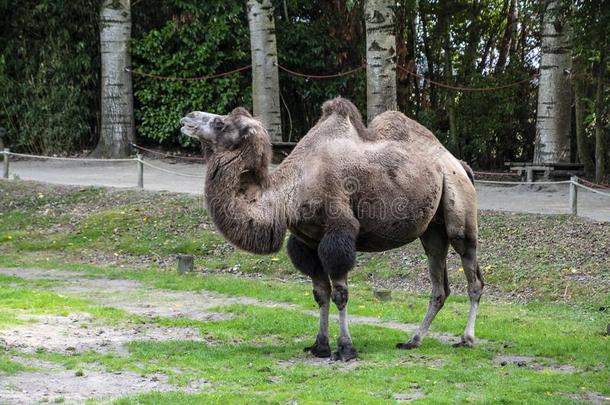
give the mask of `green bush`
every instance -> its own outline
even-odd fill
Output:
[[[7,144],[13,149],[48,154],[69,152],[79,149],[93,138],[92,128],[97,126],[96,112],[99,108],[98,102],[99,68],[97,21],[98,0],[70,1],[34,1],[16,2],[0,1],[0,90],[0,126],[6,129]]]
[[[174,11],[160,27],[152,28],[133,40],[132,53],[134,70],[163,76],[190,77],[203,76],[227,71],[250,64],[249,35],[245,4],[239,1],[207,2],[190,0],[175,2]],[[178,143],[184,146],[190,145],[192,141],[179,133],[179,119],[189,111],[200,110],[223,114],[240,105],[251,106],[251,76],[248,71],[214,79],[191,81],[160,80],[138,75],[134,75],[134,89],[136,108],[137,136],[159,143]]]

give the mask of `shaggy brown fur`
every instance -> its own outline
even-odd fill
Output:
[[[182,119],[183,132],[209,144],[213,151],[207,170],[206,195],[209,212],[217,227],[227,239],[238,247],[254,253],[270,253],[281,249],[287,228],[293,236],[288,251],[297,268],[311,276],[321,315],[320,332],[315,345],[308,349],[317,355],[329,352],[327,333],[328,304],[331,298],[340,310],[341,333],[337,358],[348,360],[356,356],[347,327],[346,307],[348,298],[347,273],[354,265],[356,251],[381,251],[398,247],[420,238],[428,255],[433,291],[428,312],[419,330],[410,341],[398,346],[402,348],[417,347],[449,292],[445,261],[449,244],[461,255],[469,286],[471,309],[462,345],[471,346],[474,340],[474,320],[483,285],[476,259],[477,231],[477,208],[472,172],[466,164],[454,158],[426,128],[395,110],[382,113],[366,128],[356,107],[346,99],[336,98],[323,104],[321,118],[276,170],[269,174],[271,146],[265,129],[242,107],[225,116],[195,112]],[[322,270],[303,270],[316,268],[314,263],[320,263]]]

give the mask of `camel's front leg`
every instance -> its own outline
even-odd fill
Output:
[[[340,277],[335,277],[331,276],[332,285],[333,287],[332,298],[339,311],[339,317],[340,335],[337,341],[337,351],[333,353],[332,359],[337,360],[348,361],[357,357],[357,351],[353,346],[351,337],[349,331],[347,313],[348,292],[347,281],[347,273]]]
[[[357,357],[357,350],[353,347],[351,337],[349,333],[347,313],[348,294],[347,277],[348,273],[353,267],[355,263],[355,239],[351,234],[343,232],[332,231],[325,234],[318,247],[318,255],[322,263],[324,269],[328,274],[332,283],[332,299],[339,311],[339,317],[340,335],[337,342],[339,348],[333,355],[334,360],[348,361]]]
[[[287,251],[290,258],[296,268],[303,273],[311,277],[313,285],[313,295],[320,308],[320,328],[314,344],[305,348],[305,351],[311,352],[314,356],[323,358],[331,356],[328,334],[328,324],[331,289],[330,281],[328,276],[323,269],[316,250],[303,243],[292,235],[287,242]]]
[[[313,284],[313,294],[315,299],[319,306],[320,319],[319,320],[319,332],[313,345],[305,348],[304,351],[311,352],[314,356],[322,358],[330,357],[331,353],[328,334],[329,311],[331,291],[331,286],[327,275],[323,272],[320,274],[316,273],[312,278]]]

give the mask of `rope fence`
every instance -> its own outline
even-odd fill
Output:
[[[438,87],[444,88],[456,91],[471,92],[482,92],[497,91],[521,85],[529,82],[539,77],[539,74],[533,74],[529,78],[502,85],[487,87],[472,87],[446,83],[433,80],[423,75],[419,74],[408,68],[397,64],[395,68],[411,76],[425,81]],[[127,67],[124,70],[133,74],[158,80],[181,81],[196,81],[207,80],[222,77],[252,69],[252,65],[246,65],[241,67],[224,72],[217,73],[201,76],[187,77],[169,76],[150,73]],[[357,67],[345,71],[332,74],[314,74],[299,72],[289,68],[279,63],[274,64],[280,70],[290,75],[311,80],[326,80],[349,76],[366,69],[368,65],[365,63]]]
[[[140,190],[144,188],[144,166],[148,167],[154,170],[181,177],[199,179],[204,179],[205,177],[166,169],[144,160],[140,154],[133,158],[107,159],[99,159],[58,157],[10,152],[9,148],[6,148],[0,152],[3,157],[3,179],[9,179],[10,156],[26,158],[50,160],[90,162],[104,162],[108,163],[125,162],[133,162],[137,163],[137,186]],[[576,176],[572,176],[570,180],[554,181],[530,181],[526,182],[512,181],[475,180],[475,183],[482,184],[516,186],[525,185],[529,186],[540,185],[569,185],[569,204],[571,213],[576,216],[578,215],[578,190],[583,189],[596,194],[606,197],[610,197],[610,192],[600,191],[600,188],[606,190],[607,186],[594,183]],[[497,175],[506,175],[510,173],[493,173]],[[137,148],[152,151],[142,147]],[[490,172],[476,172],[490,174]],[[163,153],[154,151],[158,154]]]
[[[197,157],[185,156],[172,155],[167,153],[160,152],[155,150],[143,147],[132,142],[131,146],[139,150],[159,156],[165,157],[166,158],[181,159],[191,161],[205,162],[205,159]]]
[[[149,73],[144,72],[127,67],[124,71],[138,75],[159,80],[182,81],[196,81],[207,80],[226,76],[251,69],[252,65],[247,65],[225,72],[217,73],[204,76],[188,77],[166,76]]]
[[[535,74],[526,79],[524,79],[510,83],[502,85],[487,87],[470,87],[458,85],[454,85],[435,81],[420,74],[418,74],[411,70],[400,65],[397,65],[397,68],[407,74],[425,81],[436,86],[452,90],[467,92],[479,92],[496,91],[518,86],[522,84],[527,83],[539,76],[538,74]]]
[[[335,74],[328,74],[324,75],[316,74],[309,74],[297,72],[286,67],[278,63],[274,64],[281,70],[291,75],[308,79],[321,80],[337,78],[351,75],[366,68],[366,64],[357,67],[344,72],[340,72]]]
[[[9,179],[10,161],[10,156],[35,159],[83,162],[97,162],[112,163],[133,162],[137,163],[137,188],[144,189],[144,166],[150,167],[151,169],[181,177],[201,179],[205,179],[206,177],[184,173],[166,169],[155,165],[144,160],[142,155],[138,154],[133,158],[75,158],[48,156],[10,152],[10,150],[6,148],[0,152],[3,157],[3,179]],[[156,152],[151,150],[149,151]]]

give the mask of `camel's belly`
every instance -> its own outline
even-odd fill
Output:
[[[394,236],[390,235],[383,235],[368,233],[364,234],[360,234],[356,241],[356,250],[364,252],[375,252],[384,251],[400,247],[412,242],[416,238],[408,237],[401,235]]]

